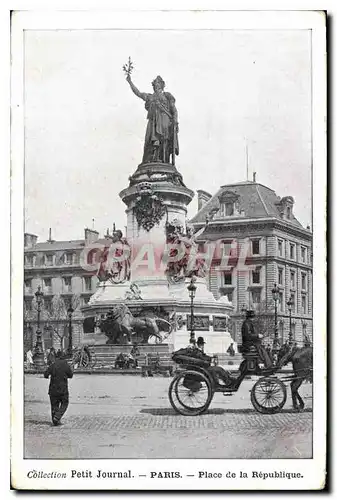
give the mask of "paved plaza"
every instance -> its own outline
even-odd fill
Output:
[[[73,379],[69,382],[70,404],[62,427],[51,426],[48,387],[49,382],[40,375],[25,375],[25,458],[63,458],[67,459],[88,458],[310,458],[312,451],[312,386],[306,382],[300,389],[306,405],[305,411],[299,413],[292,411],[290,389],[288,384],[288,399],[282,411],[275,415],[265,415],[255,412],[250,401],[250,390],[255,380],[244,380],[238,393],[231,396],[215,395],[210,407],[204,415],[193,417],[177,415],[171,407],[168,398],[168,389],[171,378],[162,377],[144,378],[126,375],[95,375],[75,374]]]

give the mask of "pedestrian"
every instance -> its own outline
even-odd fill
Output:
[[[34,363],[33,359],[33,355],[31,349],[29,349],[26,354],[27,368],[31,368],[32,367]]]
[[[73,372],[70,366],[64,358],[62,352],[57,352],[55,361],[49,366],[44,373],[44,378],[50,378],[49,390],[48,393],[50,398],[52,422],[56,426],[61,425],[61,419],[68,407],[69,403],[68,378],[73,378]]]
[[[234,343],[231,343],[227,350],[227,352],[230,356],[234,357],[232,356],[235,356],[235,350],[233,344]]]
[[[49,353],[48,352],[47,362],[48,366],[49,366],[55,362],[56,357],[56,353],[54,347],[51,347]]]

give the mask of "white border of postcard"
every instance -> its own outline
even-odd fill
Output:
[[[100,12],[95,10],[66,12],[50,10],[15,12],[12,18],[12,94],[11,98],[12,140],[12,190],[11,209],[12,239],[12,290],[11,317],[12,353],[12,427],[11,431],[12,447],[12,486],[19,489],[35,489],[152,490],[310,490],[324,487],[326,455],[326,251],[325,243],[326,215],[326,36],[325,13],[316,11],[200,11],[198,16],[189,11],[132,11]],[[174,469],[182,473],[184,479],[154,479],[138,477],[154,470],[167,470],[168,460],[81,460],[81,469],[92,470],[93,479],[71,479],[69,472],[72,468],[78,468],[78,462],[67,460],[23,460],[23,368],[22,323],[23,243],[23,170],[24,158],[23,123],[23,29],[90,28],[113,29],[120,28],[195,29],[201,28],[216,29],[312,29],[313,95],[313,203],[314,304],[313,325],[315,342],[314,357],[314,414],[313,459],[283,460],[207,460],[207,470],[222,473],[222,479],[214,480],[190,478],[186,476],[204,468],[204,460],[174,460]],[[122,479],[103,481],[94,478],[98,469],[116,471],[133,470],[135,478],[126,481]],[[250,474],[254,469],[264,473],[282,471],[300,474],[297,479],[253,479]],[[27,474],[33,470],[66,472],[66,479],[28,479]],[[240,470],[247,472],[249,477],[243,480],[239,478]],[[235,478],[225,477],[229,471],[236,474]]]

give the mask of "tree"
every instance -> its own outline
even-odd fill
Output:
[[[80,300],[79,296],[74,294],[75,295],[70,296],[65,299],[60,295],[55,295],[52,300],[51,304],[51,308],[49,311],[45,310],[43,311],[44,313],[46,325],[51,331],[54,339],[60,344],[61,348],[64,348],[64,340],[67,336],[68,332],[68,308],[71,306],[74,311],[78,310],[80,304]]]
[[[255,312],[254,325],[257,333],[262,334],[264,338],[263,343],[272,345],[274,337],[275,326],[274,319],[274,305],[273,301],[265,301],[265,300],[255,305],[254,310]]]

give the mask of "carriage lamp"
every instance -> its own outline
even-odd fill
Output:
[[[291,346],[293,342],[292,333],[292,318],[291,320],[292,309],[293,303],[291,295],[289,299],[287,302],[288,309],[289,313],[289,335],[288,340],[289,338],[289,343]]]
[[[72,330],[72,316],[74,312],[74,310],[71,305],[70,305],[67,311],[68,315],[69,323],[69,329],[68,348],[68,353],[71,355],[73,351],[73,347]]]
[[[42,339],[42,334],[40,325],[41,309],[43,302],[43,293],[39,285],[35,294],[37,307],[37,323],[36,338],[36,342],[34,350],[34,355],[33,357],[34,363],[38,368],[42,368],[45,364],[44,359],[44,355]]]
[[[280,291],[278,287],[275,282],[273,289],[272,290],[272,295],[274,302],[275,306],[274,313],[274,330],[273,349],[273,353],[276,354],[277,353],[279,348],[278,329],[278,320],[277,316],[278,310],[278,304],[280,295]]]
[[[190,343],[194,345],[195,345],[195,341],[194,320],[194,299],[196,294],[196,290],[197,288],[195,284],[196,279],[195,276],[192,276],[190,282],[190,283],[187,288],[189,292],[189,296],[191,301],[190,309],[191,307],[191,312],[190,317],[191,315],[190,322]]]

